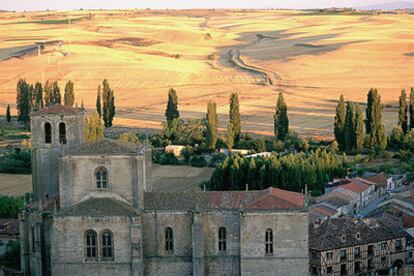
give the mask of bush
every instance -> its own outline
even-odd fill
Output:
[[[28,150],[23,150],[17,149],[12,153],[7,156],[7,157],[0,159],[0,173],[23,174],[30,174],[31,172],[31,152]]]
[[[181,155],[187,163],[188,163],[191,157],[194,153],[193,148],[191,146],[187,146],[181,151]]]
[[[20,270],[20,245],[19,241],[11,241],[7,244],[6,251],[1,257],[0,255],[0,265],[13,270]]]
[[[159,158],[159,163],[163,165],[179,165],[180,163],[180,162],[176,156],[172,153],[162,153]]]
[[[23,207],[24,201],[24,197],[18,197],[0,196],[0,218],[15,219],[19,218],[18,217],[19,210]]]
[[[212,153],[211,160],[211,166],[215,167],[216,166],[221,163],[226,159],[226,155],[222,153],[214,153],[213,155]]]
[[[202,156],[193,156],[190,160],[190,165],[194,167],[205,167],[207,166],[207,162],[205,158]]]

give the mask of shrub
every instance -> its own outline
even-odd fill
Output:
[[[204,157],[200,155],[201,156],[193,156],[190,160],[190,162],[191,166],[196,167],[205,167],[207,166],[207,162],[205,158]]]
[[[16,149],[14,153],[8,155],[7,157],[0,159],[0,173],[23,174],[30,174],[31,172],[31,152],[28,150],[24,150]]]
[[[159,162],[160,164],[165,165],[179,165],[180,163],[180,162],[176,156],[172,153],[163,153],[160,155]]]

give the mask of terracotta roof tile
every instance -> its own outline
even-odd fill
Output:
[[[79,156],[90,155],[137,155],[140,150],[144,148],[144,146],[140,146],[132,143],[116,140],[103,138],[105,139],[98,140],[93,142],[80,145],[71,148],[64,152],[64,155],[75,155]]]
[[[83,112],[84,111],[80,108],[65,106],[60,104],[56,104],[54,105],[48,106],[40,110],[32,112],[31,115],[32,116],[39,116],[49,114],[71,114],[75,115]]]
[[[361,183],[357,183],[353,182],[355,183],[351,183],[339,186],[338,188],[343,188],[341,189],[349,190],[355,192],[360,193],[364,191],[370,187],[371,186]]]
[[[387,186],[388,175],[384,173],[380,173],[378,174],[370,177],[364,178],[367,180],[375,183],[376,184],[383,186]]]

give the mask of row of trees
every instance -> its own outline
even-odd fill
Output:
[[[29,83],[23,79],[18,79],[16,91],[17,89],[16,105],[18,113],[18,122],[28,123],[31,110],[36,111],[46,106],[57,104],[62,104],[62,98],[60,88],[57,81],[51,82],[47,81],[43,87],[40,82],[36,82],[34,85]],[[69,80],[65,85],[63,101],[65,106],[73,106],[75,102],[74,84]],[[9,122],[11,119],[10,112],[10,108],[8,105],[6,117]]]
[[[275,187],[287,190],[299,192],[304,191],[306,183],[313,194],[317,195],[324,192],[324,184],[336,177],[344,177],[346,174],[346,157],[340,158],[334,153],[319,149],[308,153],[282,155],[273,153],[270,157],[265,157],[247,158],[239,156],[231,156],[226,158],[214,171],[210,181],[206,184],[206,188],[210,190],[241,190],[245,189],[247,184],[249,189],[255,190],[259,190],[271,187]]]
[[[336,112],[334,124],[334,132],[335,138],[339,145],[340,149],[350,153],[360,153],[366,148],[372,150],[377,150],[381,151],[385,149],[387,145],[387,139],[384,124],[382,118],[382,110],[381,97],[377,89],[370,89],[367,96],[366,119],[364,120],[361,108],[358,104],[351,102],[345,103],[343,95],[340,96]],[[364,123],[365,121],[365,132],[364,129]]]

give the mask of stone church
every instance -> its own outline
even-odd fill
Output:
[[[151,183],[151,148],[108,139],[88,143],[84,143],[84,114],[82,109],[53,105],[31,114],[33,157],[33,187],[34,199],[26,205],[20,216],[21,240],[21,261],[24,275],[277,275],[308,275],[308,216],[302,194],[271,188],[262,191],[172,192],[153,191]]]

